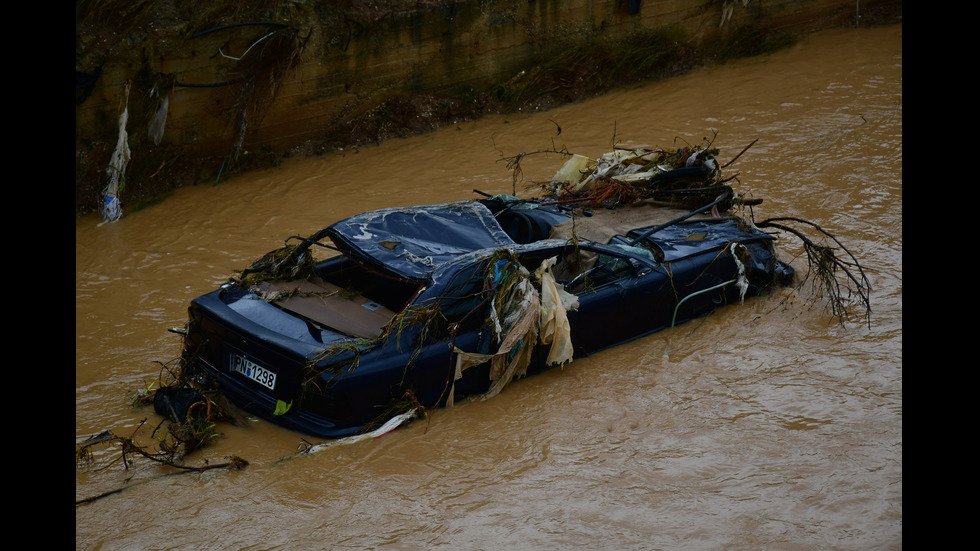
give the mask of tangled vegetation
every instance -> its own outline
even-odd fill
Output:
[[[186,460],[197,451],[209,445],[222,434],[217,429],[218,422],[244,423],[244,419],[223,395],[207,391],[199,392],[191,382],[179,371],[180,360],[162,365],[159,378],[145,388],[138,391],[132,402],[133,407],[153,405],[161,419],[147,437],[142,436],[147,420],[143,419],[128,436],[105,431],[76,445],[76,469],[85,464],[97,470],[105,470],[120,464],[127,471],[132,465],[137,457],[175,470],[160,476],[186,473],[196,473],[217,469],[239,470],[248,467],[248,461],[233,455],[225,462],[191,465]],[[93,450],[118,446],[119,453],[100,466],[95,465]],[[76,505],[88,503],[125,490],[128,486],[76,501]]]
[[[870,328],[871,320],[870,282],[864,270],[852,252],[848,249],[834,236],[813,222],[793,217],[779,217],[756,222],[758,228],[772,228],[792,234],[802,242],[808,263],[808,269],[800,284],[814,278],[828,300],[833,316],[842,324],[860,314]],[[811,238],[802,230],[789,224],[793,224],[814,230],[821,236],[831,241],[834,244],[819,244]],[[855,314],[855,304],[859,313]]]

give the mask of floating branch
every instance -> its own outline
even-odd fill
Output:
[[[121,451],[119,458],[127,469],[134,456],[140,456],[155,462],[183,470],[198,471],[227,467],[240,468],[248,463],[236,457],[230,463],[195,467],[182,463],[185,457],[209,444],[221,434],[216,429],[218,422],[226,421],[239,425],[244,424],[244,419],[232,404],[222,394],[199,388],[192,379],[194,374],[185,369],[197,353],[194,346],[187,342],[185,330],[184,347],[181,357],[166,363],[157,362],[161,367],[159,377],[144,388],[137,391],[131,403],[135,407],[143,407],[153,404],[155,411],[164,418],[150,433],[153,438],[165,426],[166,434],[154,444],[156,449],[136,443],[135,435],[145,423],[145,418],[135,429],[132,436],[120,436],[108,430],[76,446],[76,464],[91,459],[91,448],[115,443],[120,445]]]
[[[803,281],[815,274],[830,299],[832,312],[842,325],[850,316],[849,306],[855,298],[864,307],[864,316],[869,327],[871,314],[870,295],[871,286],[863,268],[852,253],[833,235],[812,222],[794,217],[770,218],[755,225],[760,228],[772,228],[793,234],[802,241],[808,260],[808,272]],[[833,241],[838,247],[821,245],[808,238],[803,232],[785,224],[794,223],[809,226]],[[844,257],[838,254],[838,250],[843,251]],[[837,276],[843,273],[843,278]]]
[[[197,389],[191,379],[193,374],[183,369],[196,354],[185,337],[183,356],[165,364],[160,361],[161,369],[159,377],[144,389],[137,392],[132,405],[139,407],[153,404],[156,412],[164,418],[151,432],[152,438],[166,425],[166,435],[153,446],[137,443],[136,434],[145,425],[146,419],[142,420],[130,436],[123,436],[107,431],[76,445],[76,464],[92,461],[92,448],[115,445],[120,446],[120,455],[98,470],[107,469],[120,461],[127,470],[136,456],[177,469],[179,473],[168,473],[155,478],[188,472],[200,472],[216,469],[244,469],[248,464],[247,460],[232,455],[226,463],[209,463],[199,466],[185,464],[184,459],[193,452],[208,445],[221,435],[216,429],[218,421],[227,421],[240,425],[244,422],[238,411],[223,395]],[[90,502],[114,494],[132,486],[127,486],[76,502],[76,505]]]
[[[726,168],[732,164],[743,154],[757,142],[759,138],[756,138],[744,148],[734,157],[728,162],[721,166],[721,168]]]
[[[109,431],[97,435],[76,446],[76,465],[81,461],[91,460],[91,449],[97,446],[102,446],[118,444],[121,452],[117,460],[123,462],[124,468],[128,469],[134,456],[139,456],[154,462],[169,466],[178,469],[179,473],[168,473],[155,478],[190,472],[202,472],[215,469],[234,469],[239,470],[248,466],[248,461],[236,456],[228,456],[229,461],[224,463],[210,463],[200,466],[187,465],[182,463],[183,454],[179,452],[185,442],[181,442],[178,438],[168,441],[161,442],[159,451],[152,451],[136,442],[134,437],[119,436]],[[88,503],[121,492],[131,486],[113,490],[94,496],[76,501],[76,505]],[[134,435],[146,422],[145,418],[137,427]],[[107,468],[115,463],[115,459],[110,464],[102,468]]]

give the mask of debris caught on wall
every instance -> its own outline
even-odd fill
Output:
[[[103,218],[106,222],[113,222],[122,217],[122,208],[119,196],[125,183],[125,171],[131,159],[131,152],[128,142],[128,136],[126,128],[129,116],[129,83],[125,89],[125,104],[119,119],[119,133],[116,147],[113,153],[107,171],[108,181],[102,193],[102,201],[100,211]]]
[[[723,0],[722,7],[722,16],[719,28],[723,27],[728,21],[730,21],[734,12],[736,2],[740,2],[744,8],[748,4],[749,0]]]
[[[148,129],[148,135],[153,141],[155,145],[160,145],[164,134],[169,108],[169,94],[164,94],[160,100],[156,111]],[[151,96],[156,97],[159,93],[155,85],[151,91]]]

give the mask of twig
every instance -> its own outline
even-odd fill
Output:
[[[758,137],[750,143],[740,152],[732,159],[727,163],[721,166],[721,168],[726,168],[733,163],[753,145],[758,141]]]

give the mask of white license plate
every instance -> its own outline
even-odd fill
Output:
[[[241,356],[232,354],[230,366],[231,371],[240,373],[266,387],[272,390],[275,388],[276,378],[276,374],[269,370]]]

